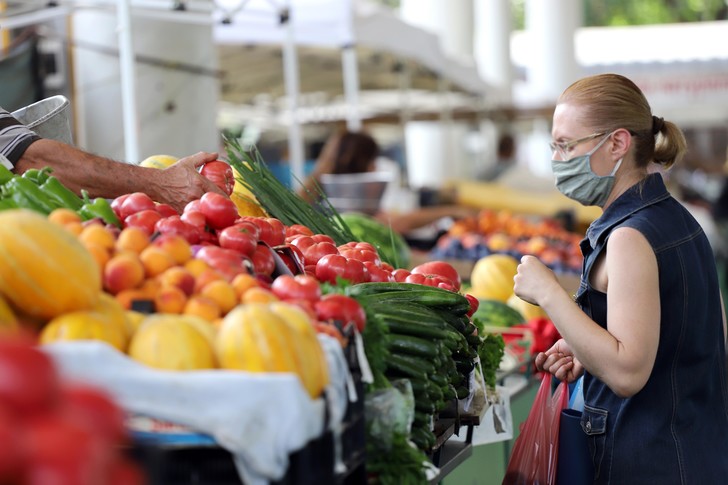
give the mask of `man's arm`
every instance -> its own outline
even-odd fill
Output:
[[[173,165],[163,170],[148,168],[120,162],[94,155],[57,141],[46,139],[39,139],[29,145],[15,165],[15,171],[20,174],[31,168],[39,169],[47,166],[53,168],[53,174],[66,186],[78,193],[83,189],[87,190],[91,197],[114,198],[127,193],[144,192],[156,201],[169,204],[180,212],[189,201],[200,197],[208,191],[223,193],[215,184],[198,173],[197,167],[216,159],[218,154],[202,152],[182,159]]]

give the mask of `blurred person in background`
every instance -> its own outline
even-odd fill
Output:
[[[647,169],[653,162],[667,169],[682,157],[686,149],[685,137],[675,124],[653,115],[645,96],[632,81],[615,73],[586,77],[569,86],[560,96],[553,117],[552,167],[559,191],[584,205],[602,207],[603,214],[591,224],[581,245],[585,261],[580,287],[574,298],[562,288],[552,271],[533,256],[523,256],[515,279],[514,292],[524,300],[543,307],[563,338],[550,349],[535,356],[536,367],[570,383],[584,374],[584,409],[580,423],[588,439],[596,484],[661,483],[724,483],[728,474],[728,374],[726,368],[726,324],[713,252],[704,231],[687,210],[668,192],[661,176]]]
[[[380,164],[380,147],[374,138],[367,133],[344,130],[335,132],[328,138],[315,164],[312,172],[297,191],[298,195],[310,203],[317,203],[318,192],[317,188],[322,174],[354,174],[378,171],[391,173],[392,162]],[[412,231],[434,223],[444,218],[459,218],[477,215],[477,210],[452,204],[418,208],[404,213],[397,213],[380,211],[376,218],[382,222],[391,226],[394,231],[404,235]],[[393,181],[388,184],[399,184],[399,177],[393,177]]]
[[[479,174],[477,178],[482,181],[493,182],[497,181],[504,173],[515,165],[516,146],[515,139],[510,133],[503,133],[498,139],[495,163]]]

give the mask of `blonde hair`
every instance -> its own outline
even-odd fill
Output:
[[[653,115],[650,105],[642,92],[630,79],[617,74],[600,74],[580,79],[567,88],[558,99],[558,104],[566,103],[580,106],[586,108],[584,122],[596,132],[610,132],[620,128],[628,130],[632,134],[635,160],[638,167],[645,167],[652,161],[668,168],[681,159],[685,153],[687,146],[684,135],[678,126]]]

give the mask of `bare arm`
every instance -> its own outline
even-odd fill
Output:
[[[392,230],[401,234],[405,234],[413,230],[435,222],[440,219],[447,217],[451,217],[456,219],[478,215],[477,209],[456,205],[444,205],[442,206],[436,206],[420,208],[407,213],[399,214],[379,214],[378,219],[385,224],[391,224]]]
[[[638,231],[628,228],[617,229],[611,236],[607,245],[606,266],[606,277],[608,316],[607,329],[603,329],[580,310],[558,283],[552,273],[535,258],[526,255],[515,279],[515,289],[517,294],[533,303],[540,304],[548,314],[578,360],[588,371],[606,384],[618,395],[624,397],[633,395],[643,388],[654,366],[659,338],[660,306],[657,263],[654,253],[646,240]]]
[[[210,191],[222,193],[216,185],[199,174],[196,168],[205,163],[216,159],[217,154],[201,152],[197,154],[183,159],[164,170],[150,168],[119,162],[91,154],[54,140],[42,139],[31,144],[17,163],[15,169],[18,174],[32,168],[52,167],[54,175],[66,186],[78,193],[85,188],[92,197],[114,198],[127,193],[144,192],[156,201],[169,204],[179,211],[183,209],[186,203]]]

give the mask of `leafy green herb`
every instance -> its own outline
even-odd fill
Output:
[[[427,458],[423,452],[410,444],[406,437],[400,433],[394,433],[391,449],[386,450],[379,446],[372,440],[367,440],[367,472],[376,478],[376,483],[380,485],[418,485],[427,483],[424,464]]]
[[[502,358],[504,354],[505,344],[503,337],[499,334],[486,333],[478,350],[484,379],[487,386],[491,387],[495,387],[496,383],[496,373],[499,368]]]

